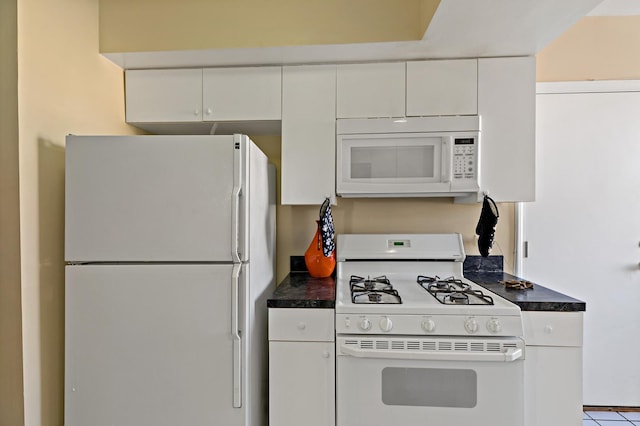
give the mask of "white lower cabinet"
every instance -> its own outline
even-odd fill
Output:
[[[335,354],[334,309],[269,308],[269,424],[273,426],[335,426]]]
[[[582,426],[582,334],[583,316],[582,312],[523,312],[524,330],[526,343],[525,362],[525,426]]]

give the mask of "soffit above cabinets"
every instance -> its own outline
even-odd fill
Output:
[[[103,53],[105,57],[125,69],[206,67],[309,64],[409,60],[422,59],[513,56],[532,56],[597,6],[603,0],[442,0],[422,40],[368,43],[219,49],[143,52]]]
[[[640,15],[640,2],[637,0],[605,0],[588,14],[588,16],[636,16]]]
[[[457,55],[461,57],[522,56],[534,55],[596,7],[603,0],[538,0],[534,1],[516,0],[447,0],[441,2],[423,38],[425,43],[438,46],[439,51]]]

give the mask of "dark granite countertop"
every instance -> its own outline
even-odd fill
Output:
[[[523,279],[502,271],[502,256],[492,256],[480,259],[479,256],[468,256],[465,261],[464,272],[465,277],[492,292],[518,305],[522,311],[539,311],[572,312],[585,311],[587,306],[584,302],[535,283],[533,288],[521,290],[506,288],[500,281]],[[267,302],[267,306],[271,308],[335,308],[335,281],[333,277],[325,278],[313,278],[306,272],[299,271],[304,268],[303,259],[301,268],[299,257],[293,257],[291,263],[291,270],[300,272],[291,272],[280,284]]]
[[[476,283],[520,307],[522,311],[543,311],[566,312],[586,311],[586,303],[533,282],[533,288],[527,289],[517,289],[507,288],[500,282],[513,280],[522,281],[522,278],[503,272],[503,255],[485,257],[470,255],[465,258],[464,265],[464,277]]]
[[[291,272],[278,286],[271,297],[267,301],[268,308],[328,308],[333,309],[335,306],[335,281],[333,277],[325,278],[313,278],[306,272]]]
[[[533,283],[533,288],[527,289],[516,289],[506,288],[500,281],[517,280],[523,280],[513,275],[502,272],[465,271],[465,277],[496,294],[519,306],[522,311],[543,311],[566,312],[586,311],[586,303],[538,284]]]

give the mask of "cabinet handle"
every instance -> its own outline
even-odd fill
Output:
[[[326,350],[322,352],[322,357],[325,358],[329,358],[330,356],[330,355],[329,351],[326,351]]]
[[[548,325],[544,327],[544,332],[548,334],[551,334],[553,331],[553,326],[549,325]]]
[[[200,115],[200,111],[199,109],[195,109],[194,112],[194,116],[198,116]]]
[[[303,330],[306,329],[306,324],[302,322],[298,323],[297,327],[299,330]]]
[[[205,115],[210,115],[212,114],[212,110],[211,108],[207,108],[205,112],[207,114]]]

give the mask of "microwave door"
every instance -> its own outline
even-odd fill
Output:
[[[428,134],[414,134],[339,135],[338,140],[337,165],[337,194],[343,196],[434,196],[438,194],[445,194],[450,191],[452,174],[451,167],[451,142],[448,135]],[[450,141],[447,145],[443,144],[445,139]],[[443,168],[443,158],[446,160]]]

